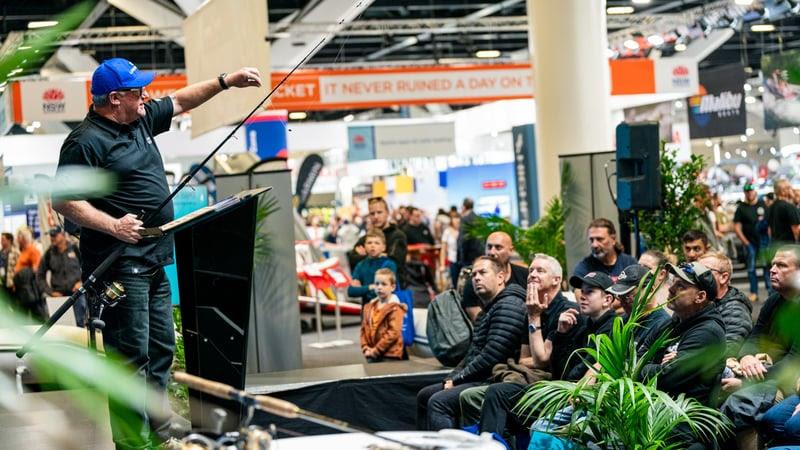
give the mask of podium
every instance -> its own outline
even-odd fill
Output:
[[[248,334],[252,297],[253,262],[257,213],[259,196],[272,188],[268,187],[243,191],[214,205],[203,208],[174,221],[142,233],[154,236],[166,233],[174,233],[175,248],[186,365],[188,373],[243,389],[245,385]],[[196,427],[209,428],[213,426],[213,409],[221,407],[228,411],[224,429],[237,425],[241,412],[239,404],[222,400],[197,392],[190,392],[191,423]]]

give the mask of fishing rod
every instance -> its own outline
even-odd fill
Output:
[[[205,158],[201,163],[196,166],[156,208],[148,212],[143,211],[136,217],[143,223],[143,228],[164,208],[170,203],[173,199],[189,182],[234,135],[272,96],[293,74],[296,70],[306,62],[327,39],[323,37],[269,92],[228,134]],[[87,295],[90,291],[94,292],[95,286],[104,274],[121,255],[126,248],[132,244],[122,242],[99,264],[76,291],[67,299],[16,353],[17,358],[23,358],[41,338],[77,301],[82,296]],[[101,296],[113,292],[107,288],[100,291]],[[90,342],[94,340],[94,331],[90,330]],[[112,300],[111,307],[115,304]],[[119,296],[113,298],[119,299]]]

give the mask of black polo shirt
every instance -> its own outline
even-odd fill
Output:
[[[151,212],[170,194],[162,158],[153,136],[169,130],[174,107],[170,98],[152,100],[145,104],[146,116],[128,125],[118,124],[94,112],[93,107],[84,120],[67,138],[62,146],[58,166],[58,173],[66,166],[88,166],[106,170],[116,175],[116,188],[108,195],[98,198],[71,198],[86,200],[96,208],[116,218],[129,214],[138,214]],[[121,267],[133,273],[172,263],[173,259],[173,238],[169,235],[158,239],[143,239],[134,245],[128,245],[115,267],[118,271]],[[113,247],[120,244],[119,240],[102,232],[84,228],[81,235],[80,245],[84,278],[104,260]],[[172,220],[174,215],[173,206],[171,202],[144,225],[148,227],[161,225]]]

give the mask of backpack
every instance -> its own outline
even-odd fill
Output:
[[[456,366],[465,357],[471,341],[473,329],[472,324],[460,303],[460,298],[454,290],[448,290],[435,297],[428,307],[427,324],[427,336],[431,350],[439,362],[446,366]]]

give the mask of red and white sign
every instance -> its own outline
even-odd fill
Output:
[[[87,98],[88,94],[88,83],[84,80],[61,80],[59,81],[33,81],[20,83],[19,92],[23,101],[19,107],[21,118],[15,117],[17,123],[37,121],[82,121],[88,112]]]
[[[657,93],[696,93],[699,88],[699,77],[697,65],[692,59],[671,57],[659,59],[654,61],[655,80],[655,88]]]

